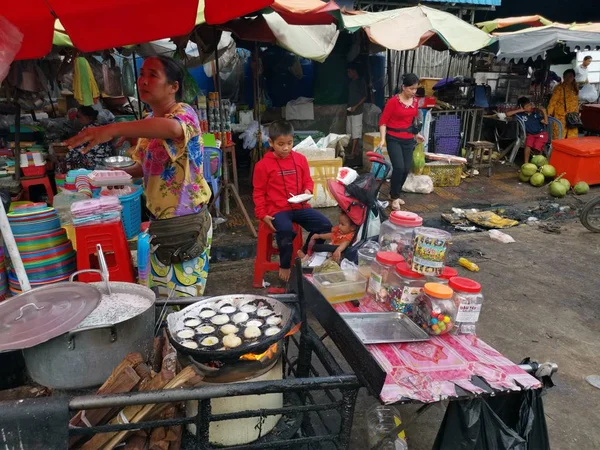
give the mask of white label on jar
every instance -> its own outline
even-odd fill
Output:
[[[408,304],[413,304],[416,300],[420,293],[422,292],[423,288],[408,287],[404,287],[403,290],[401,298],[401,303]]]
[[[460,304],[458,310],[456,318],[456,322],[461,323],[477,323],[481,310],[482,304]]]
[[[379,274],[372,272],[371,271],[371,275],[369,283],[369,292],[372,293],[377,293],[380,291],[382,283],[383,277]]]

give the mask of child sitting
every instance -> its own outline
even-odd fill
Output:
[[[353,223],[346,213],[341,210],[339,218],[339,224],[333,227],[329,233],[319,234],[314,234],[311,238],[308,244],[308,254],[301,250],[297,253],[304,263],[309,261],[313,252],[326,252],[331,253],[331,257],[335,262],[339,263],[342,258],[343,252],[351,245],[356,233],[357,225]],[[320,240],[325,240],[330,242],[330,244],[322,244],[316,243]]]
[[[291,197],[301,194],[312,194],[314,185],[306,157],[296,152],[292,151],[294,130],[291,124],[283,119],[272,123],[269,128],[269,139],[270,149],[255,166],[253,180],[253,196],[256,217],[267,225],[276,235],[280,261],[279,278],[285,281],[289,281],[293,251],[293,241],[296,235],[292,225],[296,223],[309,232],[318,234],[331,232],[332,224],[323,214],[311,208],[309,204],[305,202],[296,204],[287,202]]]
[[[548,124],[548,117],[545,108],[535,108],[532,102],[526,97],[522,97],[518,99],[519,109],[507,113],[507,117],[516,115],[522,118],[525,123],[526,135],[527,133],[524,154],[524,162],[528,163],[530,159],[531,150],[542,152],[548,141],[548,135],[543,126]]]

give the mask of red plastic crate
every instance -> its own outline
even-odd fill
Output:
[[[600,137],[589,136],[580,138],[556,140],[552,142],[552,151],[550,160],[550,164],[555,167],[557,174],[561,174],[566,171],[565,177],[573,185],[581,181],[588,183],[589,185],[600,184]]]
[[[23,167],[21,168],[25,177],[41,177],[45,175],[46,173],[46,165],[41,165],[43,166],[31,166]]]

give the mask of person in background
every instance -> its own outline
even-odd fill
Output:
[[[393,210],[400,210],[404,202],[400,198],[400,194],[411,168],[414,148],[417,142],[423,142],[424,138],[413,125],[419,114],[418,105],[418,100],[415,95],[419,84],[419,78],[413,73],[403,75],[401,91],[387,101],[379,122],[381,139],[380,147],[387,146],[388,153],[393,167],[390,195],[392,202],[391,206]]]
[[[574,68],[576,81],[580,89],[584,85],[589,83],[589,78],[588,69],[590,65],[593,61],[592,57],[588,55],[584,57],[582,64],[578,64],[576,63]]]
[[[358,66],[354,64],[350,64],[347,69],[347,74],[349,79],[348,90],[348,104],[346,124],[346,133],[351,136],[351,147],[349,159],[355,159],[358,155],[358,146],[359,140],[362,136],[362,131],[364,104],[367,99],[367,89],[366,82],[360,76],[358,70]]]
[[[589,83],[589,67],[593,61],[592,57],[588,55],[589,56],[584,57],[582,64],[575,64],[575,72],[576,80],[579,90],[579,101],[583,103],[589,103],[596,102],[598,98],[598,92],[594,86]]]
[[[104,159],[113,155],[114,148],[111,141],[95,145],[85,153],[83,153],[84,145],[79,146],[72,149],[66,154],[66,165],[68,170],[77,169],[84,169],[93,170],[99,165],[103,165]],[[77,111],[76,119],[82,126],[82,131],[90,128],[99,126],[98,121],[99,111],[90,106],[80,106]]]
[[[66,142],[71,148],[84,146],[82,153],[86,153],[99,144],[111,141],[116,137],[129,138],[139,138],[132,156],[136,164],[125,170],[135,177],[143,176],[144,191],[151,220],[149,233],[153,235],[151,261],[152,282],[162,296],[203,296],[208,274],[210,248],[212,237],[212,220],[206,206],[211,197],[211,191],[203,175],[203,146],[198,116],[192,107],[181,102],[185,69],[177,61],[164,56],[148,57],[144,62],[137,82],[141,100],[151,108],[152,113],[142,120],[116,123],[104,126],[87,128]]]
[[[547,111],[543,108],[535,108],[532,102],[526,97],[522,97],[518,99],[519,109],[507,113],[507,117],[516,115],[522,118],[525,124],[526,135],[527,133],[524,154],[524,162],[529,163],[532,148],[535,152],[542,152],[548,141],[548,133],[543,129],[548,123]]]
[[[313,193],[314,183],[311,177],[307,159],[304,155],[292,151],[294,130],[291,124],[283,119],[272,123],[269,127],[269,139],[270,149],[260,161],[255,166],[253,178],[253,196],[256,217],[267,225],[276,235],[280,261],[279,278],[287,282],[290,277],[293,254],[293,241],[296,235],[292,225],[296,223],[312,234],[316,233],[321,234],[331,232],[332,224],[323,214],[311,208],[307,201],[299,203],[289,203],[289,199],[294,196]]]
[[[579,113],[579,104],[578,95],[579,91],[575,76],[575,70],[569,69],[563,73],[563,82],[555,88],[547,108],[547,114],[562,122],[563,133],[561,137],[559,133],[558,125],[553,124],[553,139],[570,138],[574,138],[578,137],[578,128],[571,128],[567,127],[566,117],[568,113]]]

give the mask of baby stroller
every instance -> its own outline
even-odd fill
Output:
[[[392,167],[385,160],[383,155],[373,152],[368,152],[367,155],[373,164],[378,164],[379,169],[372,173],[362,174],[352,183],[347,186],[335,179],[328,180],[328,189],[337,202],[341,210],[346,213],[352,222],[358,226],[353,240],[353,244],[344,251],[343,257],[355,263],[358,261],[358,250],[364,246],[369,240],[377,240],[381,223],[387,219],[384,206],[378,199],[379,192]]]

